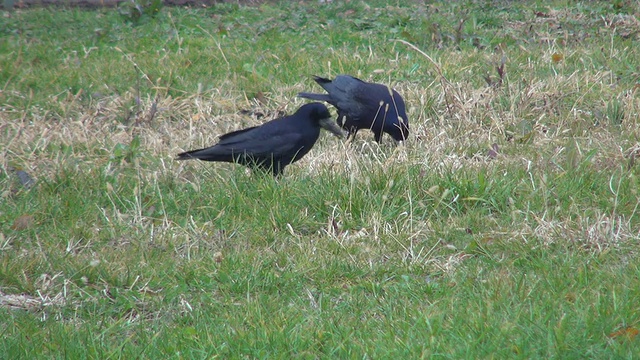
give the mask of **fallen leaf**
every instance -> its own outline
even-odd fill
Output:
[[[558,63],[562,61],[564,59],[564,55],[561,53],[554,53],[551,58],[554,63]]]
[[[33,227],[35,220],[33,216],[31,215],[26,214],[20,216],[14,220],[12,227],[12,229],[20,231],[23,230]]]
[[[637,329],[633,327],[625,327],[608,335],[608,337],[613,338],[619,338],[623,337],[628,339],[632,339],[637,336],[640,332],[640,330]]]

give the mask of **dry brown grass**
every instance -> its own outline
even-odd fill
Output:
[[[441,165],[452,169],[478,165],[478,155],[484,155],[495,142],[500,146],[500,162],[549,161],[547,156],[531,158],[529,148],[556,158],[562,154],[570,139],[575,142],[579,152],[595,148],[597,152],[593,161],[603,167],[619,164],[627,153],[633,153],[634,139],[640,138],[637,122],[640,105],[637,89],[619,89],[612,72],[590,69],[587,62],[584,70],[564,74],[562,63],[556,64],[549,58],[558,50],[551,46],[538,63],[512,61],[507,53],[500,50],[495,55],[486,55],[485,63],[468,68],[471,79],[465,82],[451,82],[440,73],[439,68],[465,62],[466,53],[453,53],[441,64],[432,59],[425,60],[426,67],[435,69],[433,81],[428,84],[395,82],[391,73],[386,81],[403,94],[408,105],[412,134],[405,148],[395,149],[388,158],[382,158],[373,150],[371,159],[381,165],[390,160],[424,165],[428,168]],[[262,123],[280,114],[293,112],[302,102],[291,95],[306,88],[307,84],[300,82],[283,88],[277,93],[267,94],[264,99],[248,99],[246,95],[229,92],[230,84],[221,84],[219,91],[188,95],[177,98],[165,97],[136,99],[137,91],[133,89],[121,95],[81,102],[79,94],[63,96],[57,100],[62,114],[39,108],[29,108],[16,120],[16,110],[0,112],[3,150],[0,154],[0,163],[26,169],[40,176],[60,161],[58,152],[48,150],[51,146],[84,144],[87,149],[98,148],[108,151],[117,143],[128,144],[136,134],[141,138],[142,147],[149,156],[164,158],[168,164],[175,153],[188,149],[214,144],[217,136],[226,132]],[[353,149],[361,151],[372,146],[370,136],[363,131],[353,145],[343,145],[327,138],[299,164],[307,168],[325,164],[329,166],[346,166],[345,170],[353,171]],[[505,57],[504,79],[509,84],[496,87],[475,85],[479,66],[493,72],[493,65]],[[618,100],[625,117],[622,127],[612,127],[607,125],[606,105],[612,99]],[[556,68],[557,76],[536,78],[535,71],[546,64]],[[512,68],[517,68],[528,77],[523,83],[511,76]],[[588,50],[578,50],[564,56],[588,59]],[[529,127],[526,133],[518,133],[518,127],[523,123]],[[91,154],[78,153],[73,155],[91,161]],[[364,78],[380,78],[374,74],[359,74]],[[528,147],[516,143],[525,136]],[[127,122],[122,122],[123,113],[131,113]],[[598,101],[593,102],[593,93],[599,93]],[[567,96],[576,100],[571,103],[566,103]],[[255,113],[265,114],[264,118],[256,118]],[[427,108],[430,99],[434,109]]]
[[[365,80],[387,82],[402,94],[407,102],[412,134],[404,146],[393,147],[388,141],[379,147],[365,130],[349,144],[324,134],[314,149],[289,171],[310,177],[326,170],[348,174],[351,181],[367,179],[373,168],[397,170],[416,166],[428,173],[443,174],[464,170],[513,172],[525,171],[533,188],[543,186],[546,176],[560,176],[585,161],[597,171],[613,172],[633,166],[638,153],[640,100],[637,88],[621,88],[614,72],[596,68],[589,61],[596,51],[604,51],[612,58],[621,56],[624,49],[592,49],[584,47],[563,50],[568,41],[584,41],[584,33],[564,33],[556,24],[559,18],[587,21],[574,13],[554,10],[536,17],[535,27],[528,23],[510,22],[505,25],[517,32],[538,31],[529,36],[547,45],[542,55],[533,57],[525,44],[516,49],[497,47],[490,53],[448,52],[447,57],[435,58],[408,42],[396,42],[396,57],[389,60],[389,69],[355,74]],[[33,107],[21,111],[8,107],[0,114],[1,165],[6,169],[10,167],[23,169],[35,177],[48,177],[72,158],[76,162],[89,166],[106,164],[115,144],[128,144],[138,135],[144,157],[159,160],[159,168],[140,171],[140,178],[157,183],[160,173],[191,183],[197,189],[212,176],[223,180],[232,165],[173,161],[174,155],[182,151],[214,144],[220,134],[255,125],[294,111],[302,102],[293,95],[308,88],[309,84],[304,80],[284,85],[276,91],[251,98],[236,89],[232,80],[220,83],[217,90],[206,92],[198,90],[180,97],[141,96],[136,88],[117,96],[94,98],[68,93],[57,96],[58,111]],[[565,220],[523,210],[515,216],[536,218],[535,222],[478,235],[509,241],[522,241],[534,237],[551,244],[563,237],[589,248],[601,249],[628,241],[636,235],[630,216],[598,213]],[[411,229],[411,238],[428,238],[432,232],[429,225],[408,217],[393,224],[372,217],[372,227],[354,232],[327,233],[342,244],[363,237],[375,239]],[[394,71],[403,67],[402,49],[423,58],[422,69],[433,75],[428,82],[395,81]],[[617,26],[622,31],[632,31],[636,19],[622,16],[601,20],[609,27]],[[621,125],[612,125],[606,106],[615,99],[625,117]],[[406,246],[402,257],[408,259],[422,258],[432,252],[423,247],[417,250]],[[352,57],[357,61],[375,61],[371,48],[358,47]],[[437,266],[447,269],[459,258],[454,257]],[[577,59],[583,68],[567,65],[568,59]],[[60,151],[60,146],[73,146],[71,155]],[[463,80],[448,80],[446,73],[452,73]],[[188,236],[189,229],[173,229]],[[451,227],[464,229],[465,225],[453,223]],[[468,56],[476,56],[477,61],[469,63]],[[553,58],[560,52],[563,56],[558,62]],[[166,232],[174,225],[165,222]],[[547,68],[553,75],[540,72]],[[344,53],[337,58],[349,58]]]
[[[246,29],[253,25],[290,34],[298,19],[289,9],[260,8],[273,17],[245,25],[246,12],[226,23],[237,9],[229,7],[204,19],[214,25],[206,28],[195,23],[196,14],[172,9],[169,41],[180,41],[178,49],[168,46],[161,52],[165,68],[185,65],[220,78],[199,84],[174,73],[164,82],[143,72],[145,57],[130,48],[104,60],[136,68],[134,78],[122,72],[113,79],[138,84],[116,95],[63,91],[32,105],[30,93],[0,93],[0,100],[24,105],[5,104],[0,111],[0,165],[4,172],[0,216],[10,222],[0,232],[3,271],[0,292],[0,308],[8,317],[3,328],[19,356],[34,342],[47,342],[55,350],[71,346],[88,357],[176,355],[175,350],[217,354],[212,344],[224,344],[229,351],[279,342],[288,352],[295,344],[321,358],[326,345],[345,348],[338,331],[367,347],[380,346],[380,351],[362,355],[389,354],[389,348],[414,342],[416,356],[429,336],[436,352],[479,357],[576,356],[574,339],[598,357],[616,346],[613,342],[601,349],[599,339],[617,327],[636,325],[638,212],[639,100],[633,48],[615,47],[620,39],[637,38],[637,17],[625,15],[588,16],[571,7],[510,16],[508,11],[447,17],[481,41],[453,37],[443,17],[428,6],[416,5],[425,13],[383,5],[381,9],[367,7],[299,30],[311,35],[336,36],[338,45],[323,52],[329,60],[305,59],[318,48],[277,50]],[[389,84],[405,96],[412,134],[406,143],[396,147],[387,136],[379,146],[367,130],[348,143],[324,133],[312,151],[278,178],[238,174],[238,165],[174,161],[175,153],[215,144],[219,135],[293,113],[304,101],[294,96],[315,86],[306,72],[332,77],[345,70],[364,80]],[[212,61],[222,53],[222,75],[197,66],[197,61]],[[139,139],[140,146],[132,160],[114,155]],[[15,175],[20,168],[37,180],[33,187],[21,185]],[[431,16],[440,16],[441,28],[424,34],[412,29],[428,30]],[[362,35],[362,44],[349,44],[353,31]],[[104,348],[101,353],[84,353],[87,344]],[[463,348],[477,339],[479,352]],[[416,39],[416,46],[389,38]],[[274,21],[289,22],[283,27],[271,27]],[[62,72],[74,68],[63,59]],[[197,50],[216,53],[192,57]]]

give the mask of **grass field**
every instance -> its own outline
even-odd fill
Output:
[[[439,2],[297,1],[247,6],[226,3],[203,8],[162,8],[157,14],[134,18],[110,9],[37,8],[1,12],[0,35],[0,359],[337,358],[406,359],[554,358],[563,359],[631,359],[640,354],[639,168],[640,146],[640,5],[637,1]],[[351,143],[323,134],[313,150],[276,180],[231,164],[173,161],[177,152],[214,144],[218,135],[291,113],[305,101],[294,96],[301,91],[321,91],[310,75],[333,76],[344,73],[394,86],[405,98],[412,133],[405,145],[395,146],[389,137],[379,147],[365,130]]]

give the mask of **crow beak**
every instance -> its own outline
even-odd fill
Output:
[[[331,132],[335,135],[340,138],[344,138],[344,133],[343,131],[336,123],[332,118],[324,118],[319,121],[321,127]]]

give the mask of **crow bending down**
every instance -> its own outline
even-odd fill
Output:
[[[396,91],[384,85],[375,83],[369,83],[348,75],[339,75],[333,80],[314,76],[314,80],[327,91],[327,94],[319,94],[303,92],[298,94],[299,97],[320,101],[328,102],[337,108],[338,112],[337,124],[348,131],[348,137],[353,136],[361,129],[370,129],[374,134],[376,142],[380,142],[384,132],[397,141],[405,141],[409,133],[409,126],[403,99]]]
[[[271,171],[276,176],[280,175],[286,166],[299,160],[311,150],[318,138],[322,127],[341,137],[343,132],[332,120],[326,106],[320,103],[310,103],[302,106],[292,115],[279,118],[257,126],[228,133],[219,137],[219,142],[212,147],[184,152],[177,155],[177,160],[198,159],[206,161],[232,162],[244,165],[253,169],[257,168],[266,171]]]

